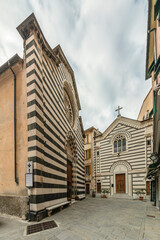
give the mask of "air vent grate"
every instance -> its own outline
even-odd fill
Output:
[[[45,230],[57,227],[57,225],[53,220],[51,221],[45,222],[32,225],[27,226],[27,235],[28,235],[39,232]]]

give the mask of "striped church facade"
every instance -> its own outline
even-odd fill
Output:
[[[22,81],[26,81],[27,122],[28,154],[25,165],[27,161],[33,162],[33,187],[29,189],[30,201],[30,213],[32,218],[36,218],[40,213],[45,217],[48,208],[69,201],[77,196],[84,196],[85,192],[84,169],[84,144],[83,137],[84,133],[82,120],[79,114],[81,108],[73,70],[69,64],[59,44],[55,49],[51,49],[44,36],[34,15],[32,13],[23,23],[16,27],[24,41],[23,76]],[[23,172],[23,178],[26,172]]]
[[[80,104],[77,91],[73,72],[60,47],[51,50],[44,39],[40,29],[38,29],[38,25],[35,18],[28,25],[28,20],[27,18],[25,32],[29,33],[26,39],[22,31],[24,28],[24,23],[17,28],[24,39],[25,58],[26,64],[27,98],[28,136],[28,161],[34,161],[34,187],[31,191],[31,196],[30,200],[31,204],[31,211],[37,212],[49,206],[67,201],[67,157],[70,157],[72,165],[72,189],[73,195],[79,195],[84,194],[84,161],[83,138],[81,128],[81,120],[79,117]],[[65,111],[64,96],[64,91],[67,91],[72,105],[74,117],[74,126],[71,126]],[[71,145],[71,154],[67,153],[67,145]]]
[[[146,182],[146,178],[147,168],[151,161],[149,157],[152,151],[153,137],[152,119],[141,121],[134,120],[119,116],[106,130],[103,134],[100,135],[95,138],[94,159],[94,165],[95,179],[97,194],[106,189],[109,189],[111,196],[117,196],[133,198],[137,198],[137,190],[143,189],[147,189],[147,194],[149,194],[150,186],[150,182]],[[124,146],[118,146],[119,142],[121,145],[124,140]]]

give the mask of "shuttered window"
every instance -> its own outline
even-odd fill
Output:
[[[91,149],[89,149],[85,151],[85,159],[87,159],[91,158]]]
[[[88,144],[89,142],[89,135],[86,135],[84,139],[84,144]]]
[[[89,166],[86,166],[86,175],[89,175]]]

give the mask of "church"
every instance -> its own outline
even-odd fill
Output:
[[[85,192],[84,169],[84,144],[83,140],[84,134],[82,119],[79,113],[81,109],[74,73],[68,61],[59,45],[52,49],[46,40],[34,14],[31,14],[28,18],[16,28],[23,39],[24,53],[23,59],[16,54],[0,67],[0,94],[1,98],[0,105],[0,207],[0,212],[25,218],[28,215],[33,220],[40,220],[57,207],[63,206],[70,203],[73,198],[83,198]]]
[[[118,113],[117,117],[107,129],[102,133],[92,127],[95,133],[94,138],[92,138],[92,148],[90,151],[92,153],[91,159],[95,159],[91,162],[93,162],[92,169],[94,169],[94,173],[90,177],[92,182],[94,182],[94,187],[90,184],[91,188],[90,195],[94,189],[97,196],[100,195],[103,190],[108,190],[111,197],[115,197],[130,198],[134,199],[138,197],[136,191],[141,189],[145,189],[148,196],[150,193],[150,181],[146,180],[147,168],[151,162],[150,157],[152,151],[153,139],[153,127],[152,118],[149,117],[149,113],[151,110],[153,108],[146,103],[152,98],[151,89],[142,105],[138,118],[140,120],[135,120],[121,116],[120,111],[121,107],[117,109]],[[88,183],[89,176],[86,176],[86,193],[89,193],[89,181]],[[85,163],[87,169],[87,162],[90,159],[86,159]],[[87,148],[89,144],[85,146],[86,151],[89,151]],[[88,133],[88,129],[85,132],[86,135]]]

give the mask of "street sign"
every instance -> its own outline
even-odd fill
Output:
[[[26,182],[26,187],[30,188],[33,187],[33,174],[31,173],[26,173],[25,177],[26,176],[25,180]]]
[[[32,161],[28,161],[26,164],[26,173],[33,173],[33,162]]]

